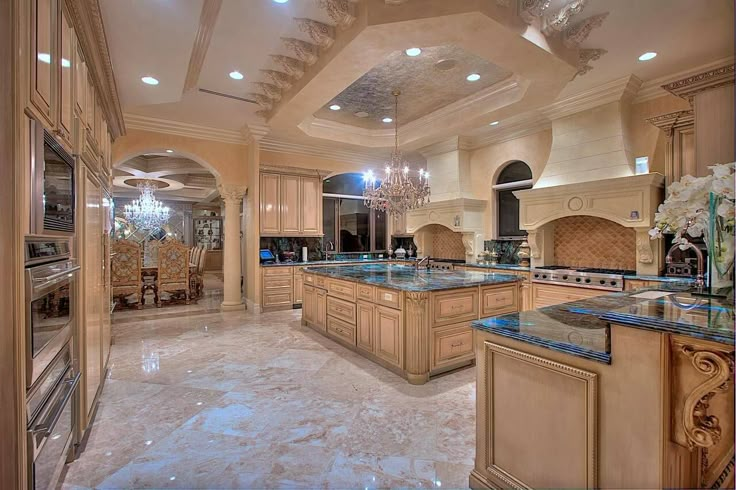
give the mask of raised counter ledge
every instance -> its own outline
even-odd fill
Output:
[[[375,263],[379,264],[383,263],[402,262],[413,263],[416,259],[402,259],[375,258],[371,259],[341,259],[305,261],[284,262],[264,263],[260,264],[261,267],[266,267],[311,266],[342,264],[366,264]]]
[[[497,264],[493,265],[489,264],[469,263],[461,264],[467,267],[474,268],[492,269],[509,270],[527,272],[531,271],[531,267],[527,266],[523,266],[516,264]]]
[[[643,290],[621,292],[584,300],[546,307],[531,311],[510,314],[474,321],[471,326],[477,329],[589,360],[610,364],[612,356],[610,345],[610,323],[635,328],[684,335],[734,346],[734,317],[733,306],[729,306],[720,301],[693,296],[687,289],[669,287],[677,302],[693,307],[689,310],[676,306],[669,296],[653,299],[638,297]]]
[[[420,292],[438,291],[478,286],[495,285],[518,282],[522,279],[513,275],[467,271],[428,269],[417,269],[412,265],[390,264],[366,264],[356,265],[321,267],[307,267],[305,272],[327,277],[403,291]]]

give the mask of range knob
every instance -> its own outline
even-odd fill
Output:
[[[562,278],[563,280],[567,280],[568,279],[568,275],[563,275]]]
[[[545,275],[542,276],[543,279],[546,279],[547,277],[546,273]]]
[[[599,281],[601,285],[605,285],[606,281],[605,280],[601,280]]]
[[[534,276],[535,278],[539,278],[540,275],[537,273],[535,273]]]
[[[579,278],[576,278],[576,282],[581,282],[581,278],[577,277]]]
[[[585,281],[585,283],[590,283],[591,281],[591,279],[590,278],[586,278]]]
[[[616,286],[617,284],[617,282],[615,281],[611,281],[611,286]]]

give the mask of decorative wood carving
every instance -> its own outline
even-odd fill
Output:
[[[270,70],[262,69],[261,72],[270,80],[272,84],[283,90],[287,90],[291,88],[292,84],[291,79],[286,73],[274,70]]]
[[[281,89],[273,84],[262,82],[251,82],[255,85],[260,88],[265,95],[277,103],[281,98]]]
[[[588,63],[598,60],[607,53],[607,50],[603,49],[580,49],[579,52],[578,69],[575,76],[580,76],[584,75],[594,68]]]
[[[519,3],[519,15],[526,23],[531,24],[535,18],[538,18],[542,16],[550,4],[550,0],[521,0]]]
[[[328,49],[334,42],[335,38],[335,31],[333,27],[318,21],[306,18],[294,18],[300,31],[306,33],[315,44],[324,49]]]
[[[578,23],[564,29],[562,33],[563,43],[566,47],[571,48],[577,47],[586,40],[590,33],[593,29],[601,26],[603,22],[608,16],[608,12],[607,12],[589,17]]]
[[[425,292],[405,292],[405,309],[406,369],[409,382],[413,384],[423,384],[429,379],[430,363],[430,325],[428,308],[429,302],[429,295]]]
[[[286,48],[293,52],[296,57],[308,65],[312,65],[319,59],[319,47],[316,45],[308,42],[293,38],[281,38],[283,43]]]
[[[259,106],[261,106],[264,110],[269,111],[273,108],[273,100],[266,95],[257,93],[252,94],[248,94],[248,98],[253,98]]]
[[[662,129],[667,137],[665,159],[665,175],[667,185],[675,181],[679,181],[682,175],[693,174],[696,169],[689,167],[694,166],[693,142],[694,124],[694,110],[674,112],[660,115],[647,119],[648,122]]]
[[[587,0],[572,0],[559,10],[552,14],[548,14],[545,18],[543,32],[546,36],[561,31],[567,27],[573,17],[581,13],[587,4]]]
[[[290,76],[296,79],[300,79],[304,74],[304,64],[301,60],[286,56],[280,55],[271,55],[271,57],[276,63],[280,65],[284,72]]]
[[[672,137],[673,129],[678,126],[684,126],[694,124],[694,110],[686,110],[684,111],[679,111],[663,114],[646,119],[647,122],[656,126],[664,131],[668,138]]]
[[[734,63],[712,69],[686,78],[662,85],[663,89],[675,95],[686,99],[692,103],[693,97],[697,94],[706,90],[728,85],[734,84]]]
[[[527,241],[530,247],[530,253],[532,258],[537,259],[541,258],[540,246],[538,242],[538,230],[527,230]]]
[[[357,19],[353,14],[353,4],[347,0],[318,0],[318,4],[329,16],[336,24],[342,28],[348,28]]]
[[[649,229],[650,228],[636,229],[636,238],[637,260],[638,262],[646,264],[653,264],[654,258],[652,247],[652,241],[648,233]]]
[[[219,12],[222,4],[222,0],[205,0],[203,3],[199,21],[199,26],[191,53],[183,91],[185,93],[191,90],[196,89],[204,61],[211,39]]]
[[[683,422],[688,443],[691,450],[697,447],[706,448],[712,447],[720,441],[721,435],[721,429],[718,417],[708,414],[708,409],[712,398],[719,393],[726,392],[733,381],[734,365],[734,355],[732,351],[729,356],[724,353],[701,349],[691,345],[683,345],[680,350],[691,359],[692,364],[700,374],[704,375],[708,378],[697,386],[685,399],[684,416]]]

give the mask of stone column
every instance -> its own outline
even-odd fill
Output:
[[[245,306],[242,300],[241,287],[240,221],[240,212],[242,200],[246,190],[244,186],[228,184],[223,184],[217,187],[225,204],[224,233],[224,258],[223,262],[224,282],[224,297],[221,306],[222,311],[244,310]]]
[[[248,191],[246,196],[244,210],[244,220],[245,224],[244,237],[245,242],[244,246],[246,255],[245,264],[245,277],[244,286],[248,310],[256,311],[259,309],[261,297],[261,285],[259,259],[260,237],[260,145],[260,141],[268,132],[268,126],[248,125],[248,143],[246,149]]]
[[[406,356],[405,363],[408,383],[418,385],[425,384],[429,380],[430,362],[430,348],[431,336],[429,324],[429,295],[425,292],[405,292],[405,352]]]

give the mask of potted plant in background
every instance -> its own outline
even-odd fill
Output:
[[[656,226],[649,232],[652,239],[661,238],[663,234],[674,233],[673,244],[679,244],[683,250],[688,246],[690,238],[703,237],[708,251],[708,283],[712,291],[725,287],[733,286],[734,246],[734,208],[736,197],[734,191],[734,169],[736,161],[728,164],[720,164],[708,167],[712,171],[711,175],[701,177],[685,176],[679,181],[671,184],[668,189],[668,196],[655,215]]]

